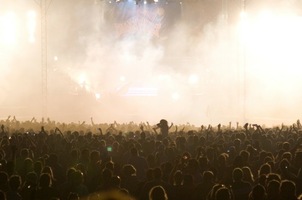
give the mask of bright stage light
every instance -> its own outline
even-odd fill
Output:
[[[81,73],[78,78],[78,83],[80,86],[82,88],[88,91],[90,90],[89,83],[89,82],[85,73]]]
[[[36,23],[36,12],[34,11],[28,11],[27,14],[27,29],[29,37],[29,42],[33,43],[34,41],[35,43],[35,39]]]
[[[99,93],[95,93],[95,97],[97,100],[101,98],[101,94]]]
[[[247,12],[243,11],[241,11],[240,14],[240,18],[242,19],[246,19],[247,17]]]
[[[256,18],[251,21],[248,28],[248,33],[247,31],[243,32],[247,51],[261,55],[269,59],[275,60],[279,59],[287,60],[287,62],[291,62],[293,56],[300,52],[301,48],[302,38],[301,40],[302,28],[302,18],[295,16],[282,16],[274,15],[267,11],[268,12],[263,12]]]
[[[262,84],[262,88],[273,93],[279,91],[283,91],[283,93],[291,93],[295,87],[302,87],[302,85],[298,74],[302,74],[302,62],[301,58],[302,46],[302,17],[294,15],[282,15],[268,11],[264,11],[259,14],[254,16],[249,16],[248,20],[244,20],[244,24],[240,23],[241,33],[240,38],[243,39],[244,49],[244,55],[246,60],[247,74],[252,77],[257,77],[257,82],[251,82],[249,87],[256,87],[257,84]]]
[[[0,38],[1,42],[8,45],[15,44],[17,39],[17,19],[15,13],[11,12],[8,12],[0,18]]]
[[[159,80],[162,81],[170,81],[171,80],[171,76],[167,74],[160,74],[158,77]]]
[[[199,77],[195,74],[193,74],[189,76],[188,81],[191,85],[194,85],[198,83],[199,79]]]
[[[56,56],[54,56],[54,61],[58,61],[58,57]]]
[[[172,95],[172,99],[175,101],[179,100],[180,98],[180,96],[178,92],[174,92]]]
[[[125,76],[120,76],[120,81],[123,82],[126,80]]]

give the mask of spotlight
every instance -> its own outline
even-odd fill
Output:
[[[193,74],[189,76],[188,81],[189,83],[193,85],[197,83],[199,79],[197,75],[195,74]]]
[[[240,15],[241,19],[243,19],[247,18],[247,13],[245,11],[241,11]]]
[[[54,56],[54,61],[58,61],[58,57],[56,56]]]
[[[120,79],[121,82],[124,82],[126,80],[125,76],[121,76]]]
[[[97,100],[100,99],[101,95],[100,93],[95,93],[95,97]]]
[[[174,92],[172,95],[172,99],[175,101],[179,100],[180,96],[178,92]]]
[[[8,12],[1,18],[0,19],[0,34],[2,42],[6,44],[14,44],[16,43],[17,35],[17,18],[14,12]]]

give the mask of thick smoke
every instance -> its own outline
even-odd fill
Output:
[[[51,119],[68,122],[73,121],[88,121],[92,116],[96,122],[111,122],[148,121],[155,124],[160,118],[165,118],[174,123],[213,124],[233,122],[252,122],[264,124],[275,124],[292,121],[299,118],[299,113],[301,96],[298,91],[302,88],[297,67],[302,63],[295,48],[301,41],[279,42],[285,38],[279,33],[269,41],[270,35],[260,35],[261,31],[255,21],[250,20],[244,25],[249,27],[248,32],[240,26],[240,12],[243,5],[228,4],[212,1],[169,2],[165,7],[179,5],[179,9],[174,12],[180,12],[165,32],[155,39],[147,35],[136,35],[132,37],[117,37],[112,25],[108,21],[108,9],[112,8],[107,1],[57,1],[53,0],[48,9],[48,114]],[[1,59],[1,87],[3,94],[0,98],[1,116],[15,115],[22,119],[41,116],[41,81],[39,31],[36,32],[36,44],[20,44],[9,52],[0,47],[1,55],[5,55],[6,59]],[[256,10],[261,12],[262,8],[251,4],[253,14],[258,16]],[[280,51],[269,52],[272,44]],[[137,5],[133,4],[127,9],[134,9]],[[25,5],[23,9],[30,7],[37,7]],[[287,27],[291,32],[293,27]],[[277,27],[273,31],[280,31]]]

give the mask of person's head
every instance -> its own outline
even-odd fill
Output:
[[[162,186],[154,186],[149,192],[149,200],[168,200],[168,198],[167,194],[165,190]]]
[[[54,176],[52,168],[49,166],[45,166],[42,171],[42,173],[46,173],[50,175],[51,179],[54,179]]]
[[[77,160],[79,157],[79,151],[76,149],[72,149],[70,153],[70,155],[73,160]]]
[[[67,181],[72,181],[73,175],[74,172],[75,174],[76,170],[75,168],[70,168],[68,169],[67,169],[66,173]]]
[[[283,180],[282,182],[281,180],[280,189],[280,196],[286,199],[291,199],[296,196],[296,186],[294,182],[289,180]]]
[[[264,186],[263,186],[259,184],[255,186],[254,186],[252,190],[251,194],[250,194],[253,200],[265,200],[266,198],[266,192]]]
[[[279,182],[281,181],[281,178],[279,174],[273,173],[271,173],[267,175],[267,180],[265,181],[270,182],[271,180],[275,180]]]
[[[89,160],[90,152],[89,150],[85,148],[86,149],[82,149],[80,156],[81,160],[86,160],[84,161]]]
[[[95,151],[97,150],[93,151],[90,153],[90,161],[91,163],[95,163],[99,161],[100,157],[100,155],[99,151]]]
[[[116,188],[119,188],[121,184],[121,178],[118,176],[112,176],[110,181],[110,185]]]
[[[114,162],[112,161],[107,161],[105,165],[105,168],[107,168],[111,170],[112,171],[114,171]]]
[[[9,177],[7,173],[3,171],[1,171],[0,174],[0,184],[2,185],[3,183],[3,185],[8,183]]]
[[[241,144],[241,140],[238,138],[237,137],[234,141],[234,145],[237,149],[240,148]]]
[[[17,191],[21,185],[21,177],[18,175],[12,175],[9,179],[9,186],[12,191]]]
[[[220,154],[218,157],[218,161],[219,165],[224,166],[226,165],[226,162],[227,158],[225,154]]]
[[[6,193],[1,190],[0,191],[0,200],[6,200]]]
[[[229,189],[225,187],[222,187],[218,189],[215,193],[215,200],[231,200],[232,198],[231,193]]]
[[[207,199],[211,200],[215,200],[216,197],[215,196],[218,189],[226,187],[224,185],[220,184],[215,184],[212,188],[210,192],[208,193],[207,198]]]
[[[79,184],[83,183],[84,177],[83,173],[79,170],[76,170],[73,174],[73,183],[76,185],[81,185]]]
[[[290,149],[290,143],[288,142],[284,142],[282,145],[282,149],[285,151],[289,151]]]
[[[113,172],[109,169],[105,168],[102,173],[103,180],[106,182],[109,182],[112,176],[113,176]]]
[[[203,181],[207,183],[212,183],[214,179],[214,175],[212,171],[204,171],[203,176]]]
[[[287,171],[290,165],[290,164],[287,159],[282,159],[280,163],[279,162],[279,166],[282,173],[283,172]]]
[[[34,164],[32,159],[30,158],[26,158],[24,161],[24,166],[25,170],[30,171],[32,171],[34,169],[33,166]]]
[[[21,148],[20,155],[22,159],[24,159],[28,157],[29,157],[29,150],[27,148],[23,148],[22,150]]]
[[[268,164],[266,163],[262,165],[259,170],[259,175],[264,175],[262,174],[266,175],[270,173],[271,173],[271,166]]]
[[[38,177],[36,173],[34,172],[30,172],[26,174],[26,178],[25,180],[26,184],[31,185],[37,185]]]
[[[240,153],[240,157],[241,156],[244,163],[248,162],[249,161],[250,153],[248,151],[244,150],[243,149]]]
[[[241,181],[243,177],[243,171],[239,168],[235,168],[232,173],[233,181],[237,182],[235,181]]]
[[[159,123],[156,125],[160,128],[163,128],[168,127],[168,123],[167,120],[163,119],[161,119]]]
[[[254,182],[254,178],[253,174],[251,170],[248,166],[246,166],[242,168],[243,174],[243,179],[244,181],[248,181],[248,182],[252,183]]]
[[[136,170],[134,166],[129,164],[125,164],[127,165],[124,165],[122,171],[123,175],[127,177],[132,176],[136,174]]]
[[[47,173],[42,173],[39,180],[39,186],[43,188],[44,187],[50,187],[52,184],[51,176]]]
[[[182,171],[178,170],[174,173],[173,179],[174,181],[175,186],[176,185],[181,185],[181,184],[183,180],[183,175]]]
[[[34,171],[38,174],[40,174],[43,168],[43,163],[40,161],[36,161],[34,164]]]
[[[268,196],[279,196],[280,188],[280,182],[276,180],[272,180],[268,182],[267,187],[267,192]]]
[[[132,156],[138,156],[138,152],[137,148],[133,147],[134,148],[131,148],[130,152]]]

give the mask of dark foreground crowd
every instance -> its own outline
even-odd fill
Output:
[[[219,125],[214,127],[210,126],[195,127],[189,124],[176,126],[164,120],[153,126],[147,123],[107,124],[82,123],[73,123],[69,124],[59,123],[49,120],[38,122],[34,119],[30,121],[21,122],[10,118],[0,121],[0,199],[15,200],[53,200],[57,199],[64,200],[84,199],[93,200],[201,200],[294,200],[301,199],[302,189],[302,127],[299,120],[291,125],[266,128],[252,123],[234,127],[230,124],[226,126]]]

